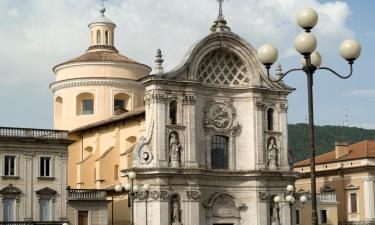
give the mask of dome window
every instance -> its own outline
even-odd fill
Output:
[[[101,37],[100,30],[97,30],[96,35],[96,41],[97,45],[100,45],[101,43]]]

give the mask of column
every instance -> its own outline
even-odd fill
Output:
[[[365,178],[364,179],[364,191],[365,209],[365,217],[367,221],[375,221],[375,213],[374,200],[375,202],[374,195],[374,178],[372,177],[367,177]]]
[[[24,220],[27,221],[32,221],[33,219],[33,187],[34,181],[32,180],[34,176],[33,173],[33,159],[34,153],[30,153],[26,152],[24,154],[26,162],[26,167],[25,165],[26,170],[24,171],[25,181],[26,192],[25,205],[25,216]]]

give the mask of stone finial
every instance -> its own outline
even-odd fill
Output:
[[[160,49],[157,49],[155,60],[155,66],[154,71],[155,69],[155,74],[159,74],[164,73],[163,65],[162,65],[164,61],[163,58],[162,53]]]
[[[276,79],[280,79],[282,76],[283,75],[281,63],[280,65],[279,63],[276,69]]]
[[[219,11],[218,16],[211,28],[211,32],[222,32],[224,31],[228,32],[232,30],[227,26],[227,22],[224,17],[223,12],[223,4],[224,0],[217,0],[219,4]]]

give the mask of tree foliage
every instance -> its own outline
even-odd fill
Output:
[[[365,140],[375,140],[375,130],[369,130],[361,128],[354,127],[350,127],[334,126],[327,125],[325,126],[315,126],[315,137],[316,151],[317,155],[318,155],[334,150],[335,141],[345,141],[352,144]],[[288,124],[288,134],[289,138],[288,142],[289,148],[293,155],[293,161],[296,162],[309,158],[311,154],[308,149],[308,128],[307,124],[298,123],[300,124]]]

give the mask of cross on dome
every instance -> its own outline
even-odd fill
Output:
[[[219,11],[218,18],[223,19],[224,18],[223,13],[223,6],[224,0],[217,0],[217,1],[219,4]]]
[[[99,10],[103,17],[104,17],[104,14],[106,10],[104,2],[109,1],[110,0],[101,0],[102,3],[101,4],[102,8]]]
[[[229,32],[230,30],[230,29],[227,25],[227,23],[224,17],[223,12],[223,4],[225,0],[217,0],[217,1],[219,4],[219,11],[217,19],[215,20],[213,25],[210,30],[212,31],[210,32],[219,32],[224,31]]]

